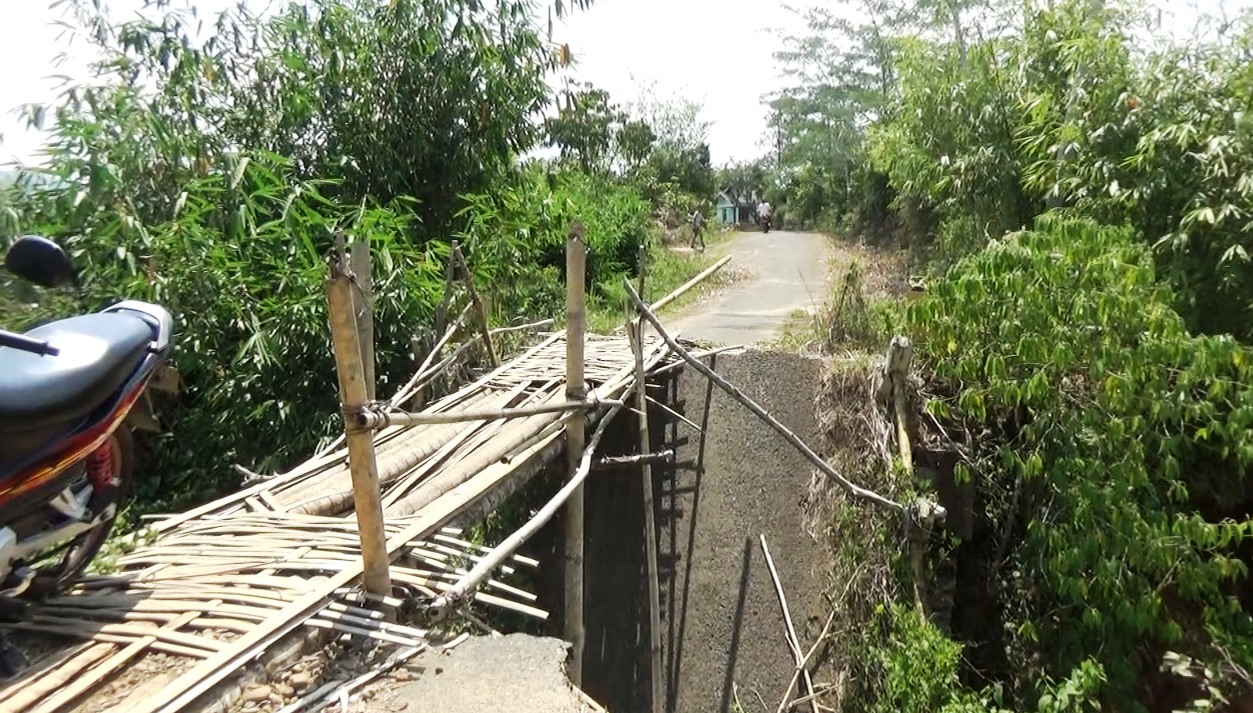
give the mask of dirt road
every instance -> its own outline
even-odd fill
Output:
[[[793,311],[800,309],[810,311],[825,302],[828,273],[828,260],[832,252],[829,240],[820,234],[782,231],[773,231],[767,234],[756,232],[737,233],[729,242],[715,248],[716,255],[732,254],[731,267],[746,271],[749,276],[706,301],[666,320],[667,324],[680,332],[684,338],[716,344],[754,344],[776,337]]]

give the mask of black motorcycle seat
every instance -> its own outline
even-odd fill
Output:
[[[0,347],[0,430],[27,430],[84,417],[109,400],[134,372],[142,361],[154,336],[149,324],[137,316],[120,313],[97,313],[74,317],[46,324],[29,331],[26,335],[48,342],[61,351],[57,356],[43,356],[7,347]]]

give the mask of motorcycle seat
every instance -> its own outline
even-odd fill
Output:
[[[95,313],[52,322],[27,332],[28,336],[47,341],[61,352],[55,356],[43,356],[8,347],[0,347],[0,430],[27,430],[83,418],[109,400],[140,365],[153,339],[153,331],[147,322],[137,316],[119,313]]]

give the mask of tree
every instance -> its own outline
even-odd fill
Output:
[[[543,121],[548,145],[559,147],[563,158],[575,160],[585,173],[601,172],[608,169],[611,158],[611,150],[617,146],[628,119],[626,114],[610,100],[608,92],[594,87],[589,83],[568,83],[558,101],[558,114]],[[631,146],[629,150],[638,151],[639,146]],[[632,136],[637,141],[644,137]]]

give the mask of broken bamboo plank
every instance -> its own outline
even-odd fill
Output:
[[[530,519],[479,561],[470,572],[431,603],[429,609],[436,619],[444,619],[463,605],[472,591],[482,584],[485,579],[556,514],[582,486],[591,468],[591,457],[608,425],[622,407],[615,407],[603,418],[580,456],[574,473],[560,490]]]

